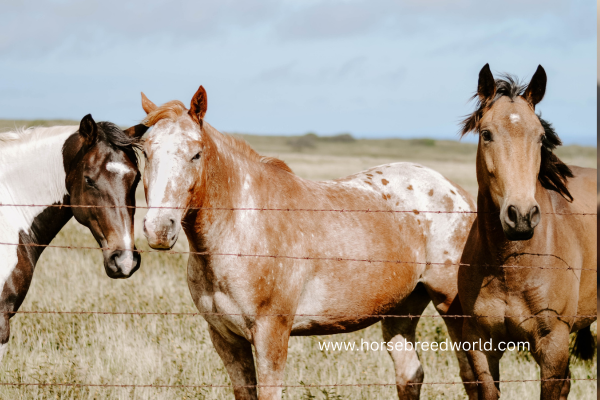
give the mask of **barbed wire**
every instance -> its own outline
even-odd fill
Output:
[[[460,381],[438,382],[410,382],[405,385],[400,385],[396,383],[365,383],[343,384],[295,384],[290,385],[286,384],[276,385],[261,384],[251,385],[215,384],[194,384],[190,385],[184,384],[175,385],[163,384],[114,384],[108,383],[104,384],[82,383],[50,382],[0,382],[0,386],[36,386],[40,387],[47,386],[80,387],[133,388],[160,388],[177,389],[181,388],[186,389],[213,388],[273,388],[309,388],[332,387],[385,387],[408,386],[441,385],[476,385],[482,383],[517,383],[540,382],[556,381],[560,382],[571,381],[592,381],[597,382],[597,378],[566,378],[562,379],[554,378],[548,379],[534,379],[512,380],[482,381],[472,381],[464,382]]]
[[[361,259],[338,257],[320,257],[294,256],[271,254],[220,253],[212,252],[161,250],[126,249],[106,247],[77,246],[55,245],[31,243],[16,243],[0,242],[0,245],[67,249],[71,249],[113,251],[130,251],[142,254],[143,253],[182,254],[210,256],[252,257],[263,258],[302,260],[335,261],[342,262],[342,261],[357,262],[380,263],[411,264],[433,266],[458,266],[473,267],[496,268],[519,269],[576,270],[585,270],[597,272],[597,270],[592,268],[575,268],[571,267],[561,258],[551,254],[529,253],[519,254],[522,255],[545,256],[558,258],[568,266],[566,267],[531,266],[511,265],[470,264],[465,263],[427,262],[400,260]]]
[[[486,315],[482,316],[464,315],[419,314],[415,315],[407,314],[285,314],[278,313],[256,314],[207,312],[130,312],[108,311],[61,311],[25,310],[23,311],[5,312],[5,314],[31,314],[80,315],[105,315],[146,316],[152,315],[169,316],[225,316],[284,317],[335,317],[376,318],[380,319],[391,318],[516,318],[593,318],[597,315]],[[202,384],[185,385],[151,384],[107,384],[52,382],[0,382],[0,386],[45,387],[49,386],[72,387],[134,388],[173,389],[227,388],[244,387],[318,388],[323,387],[385,387],[400,386],[396,383],[313,384],[287,385],[260,385]],[[225,211],[258,211],[366,213],[461,214],[478,214],[478,211],[392,210],[369,210],[278,208],[238,208],[216,207],[173,207],[76,205],[53,204],[49,205],[25,204],[0,204],[4,207],[114,208],[159,209],[210,210]],[[440,263],[394,260],[358,259],[335,257],[304,257],[284,255],[200,252],[188,251],[127,249],[139,253],[189,254],[191,255],[278,258],[300,260],[340,261],[432,265],[448,266],[452,265],[480,267],[540,269],[579,270],[597,271],[595,269],[587,268],[502,265],[480,265],[460,263]],[[8,243],[0,242],[0,245],[92,250],[125,250],[116,248],[98,247],[47,245],[30,243]],[[516,383],[558,381],[597,381],[597,378],[576,378],[556,379],[547,379],[499,380],[493,383]],[[486,382],[480,381],[465,382],[459,381],[449,382],[421,382],[409,383],[405,386],[481,384]],[[548,215],[568,215],[597,216],[597,213],[541,213]],[[550,254],[527,254],[538,256],[554,256]]]
[[[598,314],[566,315],[541,315],[537,314],[511,315],[476,315],[428,314],[321,314],[274,313],[232,313],[210,312],[138,312],[116,311],[69,311],[47,310],[20,310],[18,311],[10,311],[0,312],[0,314],[40,314],[73,315],[113,315],[136,316],[152,316],[156,315],[163,316],[220,316],[285,317],[291,316],[296,317],[328,317],[339,318],[343,317],[366,318],[420,318],[424,317],[441,318],[473,318],[477,319],[482,318],[578,318],[596,318]]]
[[[294,212],[328,212],[351,213],[413,213],[418,214],[422,213],[437,214],[474,214],[483,213],[498,214],[500,211],[491,211],[487,212],[481,211],[466,211],[426,210],[392,210],[348,209],[318,209],[296,208],[263,208],[241,207],[193,207],[147,206],[130,206],[108,205],[80,205],[52,204],[48,205],[30,204],[6,204],[0,203],[0,207],[31,207],[86,208],[120,208],[143,209],[165,209],[188,210],[210,210],[233,211],[271,211]],[[571,213],[549,212],[543,212],[540,214],[551,215],[582,215],[597,216],[597,213]]]

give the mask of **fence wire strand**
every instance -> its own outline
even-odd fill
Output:
[[[574,268],[569,266],[563,260],[556,256],[551,254],[527,253],[518,254],[521,255],[545,256],[558,258],[568,266],[566,267],[531,266],[511,265],[471,264],[463,263],[431,262],[424,262],[401,260],[358,259],[353,258],[333,257],[319,257],[293,256],[273,254],[256,254],[234,253],[227,253],[188,251],[160,250],[125,249],[106,247],[77,246],[51,245],[32,243],[16,243],[0,242],[0,245],[49,248],[91,250],[113,251],[120,250],[126,250],[142,254],[143,253],[182,254],[206,256],[254,257],[259,258],[302,260],[332,261],[343,262],[341,261],[355,262],[378,263],[409,264],[446,267],[451,266],[479,267],[488,268],[525,269],[560,270],[571,270],[592,271],[597,272],[597,270],[592,268]]]
[[[435,214],[477,214],[478,211],[471,211],[466,210],[462,211],[432,210],[419,210],[415,209],[409,210],[392,210],[336,209],[317,209],[295,208],[266,208],[244,207],[198,207],[188,206],[182,207],[160,206],[130,206],[108,205],[88,205],[54,204],[47,205],[31,204],[16,204],[0,203],[0,207],[42,207],[75,208],[112,208],[151,209],[199,210],[241,211],[270,211],[293,212],[328,212],[351,213],[411,213],[418,214],[422,213]],[[540,214],[549,215],[582,215],[597,216],[597,213],[579,213],[543,212]],[[499,214],[498,210],[489,212],[479,211],[481,213]]]
[[[391,318],[446,318],[452,319],[461,318],[548,318],[580,318],[580,319],[597,317],[597,314],[565,315],[541,315],[537,314],[513,315],[477,315],[477,316],[454,314],[362,314],[321,314],[275,313],[232,313],[210,312],[139,312],[117,311],[69,311],[47,310],[20,310],[16,311],[0,312],[0,314],[44,314],[67,315],[112,315],[135,316],[150,316],[154,315],[163,316],[232,316],[255,317],[318,317],[341,318],[351,317],[356,318],[376,318],[380,319]]]
[[[150,316],[242,316],[265,317],[333,317],[374,318],[380,319],[391,318],[548,318],[593,318],[597,315],[487,315],[483,316],[438,314],[403,315],[391,314],[290,314],[280,313],[258,314],[203,312],[131,312],[109,311],[88,311],[24,310],[4,313],[11,314],[99,315]],[[225,388],[232,389],[236,387],[251,388],[270,387],[293,388],[349,387],[386,387],[399,386],[395,383],[314,384],[286,385],[259,385],[203,384],[181,385],[157,384],[107,384],[55,382],[0,382],[0,386],[36,387],[47,387],[52,386],[67,387],[126,388],[177,389]],[[416,264],[422,265],[488,267],[493,268],[515,268],[551,270],[580,270],[597,271],[589,268],[555,267],[507,265],[481,265],[458,263],[423,262],[399,260],[359,259],[336,257],[307,257],[267,254],[217,253],[188,251],[127,249],[139,253],[155,253],[242,257],[277,258],[296,260],[340,261],[377,263]],[[215,207],[172,207],[75,205],[55,204],[48,205],[26,204],[4,204],[0,203],[0,207],[116,208],[153,209],[213,210],[218,211],[258,211],[366,213],[460,214],[477,214],[477,211],[411,210],[378,210],[279,208],[237,208]],[[68,249],[97,250],[124,250],[115,248],[99,247],[49,245],[32,243],[12,243],[0,242],[0,245]],[[496,383],[517,383],[555,381],[584,381],[597,382],[597,378],[567,378],[565,379],[533,379],[492,381]],[[422,382],[408,383],[407,386],[439,385],[464,385],[463,381],[452,381],[450,382]],[[597,213],[545,213],[547,215],[566,215],[597,216]],[[559,257],[549,254],[539,254],[529,253],[524,255]],[[480,384],[484,381],[474,381],[467,384]]]
[[[103,384],[83,383],[49,382],[0,382],[0,386],[36,386],[40,387],[47,386],[80,387],[128,388],[152,388],[157,389],[161,388],[176,389],[224,388],[295,388],[345,387],[384,387],[407,386],[442,385],[463,385],[465,383],[461,381],[451,381],[449,382],[412,382],[405,385],[399,385],[396,383],[366,383],[344,384],[302,384],[290,385],[286,384],[278,385],[264,385],[260,384],[254,385],[209,384],[198,384],[190,385],[182,384],[178,385],[158,384]],[[592,381],[597,382],[597,378],[569,378],[559,379],[554,378],[550,379],[534,379],[512,380],[485,381],[472,381],[466,383],[472,385],[483,383],[517,383],[538,382],[557,381],[561,382],[570,381]]]

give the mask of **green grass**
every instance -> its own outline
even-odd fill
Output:
[[[12,319],[9,350],[0,368],[0,382],[51,382],[60,383],[188,385],[230,383],[223,365],[213,348],[203,318],[196,316],[145,316],[20,314]],[[105,274],[100,250],[47,249],[42,255],[22,310],[57,310],[171,312],[196,312],[186,282],[186,255],[144,254],[141,269],[128,280],[111,280]],[[404,160],[417,161],[433,167],[469,188],[472,193],[476,190],[474,170],[475,145],[446,141],[388,139],[341,142],[317,139],[314,148],[296,151],[287,143],[290,137],[244,136],[259,152],[281,156],[301,176],[314,179],[337,177],[381,163]],[[395,380],[392,363],[386,352],[321,352],[318,346],[319,341],[382,341],[380,328],[377,324],[362,331],[332,336],[294,337],[290,341],[285,383],[290,385],[317,384],[391,383]],[[0,386],[0,399],[214,399],[233,398],[231,389],[184,389],[69,387],[16,387]],[[286,388],[284,399],[392,399],[396,397],[394,387],[344,387],[338,388]],[[421,357],[427,382],[460,382],[456,360],[450,352],[422,352]],[[539,369],[529,354],[507,352],[501,363],[502,380],[539,379]],[[54,241],[54,245],[97,246],[88,230],[71,220]],[[502,399],[522,400],[539,397],[539,383],[502,383]],[[423,318],[419,324],[418,333],[420,341],[443,341],[448,335],[440,318]],[[423,399],[461,399],[466,397],[461,385],[424,385],[422,392]],[[581,160],[581,165],[595,166],[595,149],[570,146],[563,149],[566,159]],[[573,378],[595,378],[597,374],[597,356],[592,362],[573,361],[572,369]],[[581,381],[573,383],[571,399],[596,399],[596,383]],[[136,245],[141,249],[149,249],[141,232],[142,211],[136,214]],[[185,251],[189,248],[182,235],[174,250]],[[137,192],[138,204],[144,205],[142,187]],[[424,313],[435,313],[431,307]]]

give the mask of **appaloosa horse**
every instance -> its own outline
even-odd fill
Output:
[[[182,226],[187,236],[191,251],[207,253],[190,255],[188,265],[188,285],[197,308],[206,316],[212,341],[232,380],[236,399],[256,399],[258,382],[260,399],[280,399],[290,335],[331,334],[359,330],[382,320],[384,340],[396,347],[390,353],[395,366],[398,392],[401,398],[418,398],[424,374],[416,352],[397,350],[396,343],[414,340],[418,318],[381,318],[383,314],[420,315],[431,299],[440,313],[445,314],[456,297],[457,264],[474,217],[474,202],[466,192],[434,171],[415,164],[403,163],[384,165],[335,181],[315,182],[295,176],[283,161],[259,155],[243,141],[222,134],[205,122],[206,92],[200,86],[188,111],[180,101],[172,101],[158,108],[142,94],[142,106],[148,114],[145,123],[153,128],[145,141],[144,152],[147,159],[144,180],[149,210],[144,222],[144,232],[152,249],[171,249]],[[260,211],[255,208],[384,211],[380,212],[295,211]],[[449,318],[446,322],[453,339],[458,340],[462,323]],[[459,353],[462,379],[473,379],[465,355]],[[435,214],[426,211],[445,211],[458,212]],[[251,346],[256,349],[256,370]]]
[[[487,63],[479,74],[477,110],[464,121],[462,135],[475,130],[479,135],[476,168],[479,187],[477,218],[466,244],[458,277],[459,296],[464,312],[473,318],[465,318],[463,337],[467,342],[492,341],[492,348],[471,350],[468,354],[478,380],[480,399],[497,399],[499,395],[499,361],[503,354],[498,342],[525,341],[530,342],[532,355],[540,367],[541,399],[558,399],[569,392],[569,333],[578,331],[578,347],[584,359],[594,356],[589,326],[596,318],[596,193],[596,169],[565,166],[552,151],[561,142],[550,124],[535,114],[535,107],[544,97],[547,77],[541,65],[526,87],[510,76],[495,81]]]
[[[73,215],[79,223],[88,227],[103,250],[105,271],[112,278],[128,278],[139,268],[140,258],[133,243],[133,225],[135,192],[140,176],[134,149],[147,128],[141,125],[130,128],[124,132],[110,122],[96,122],[87,114],[78,126],[60,126],[48,128],[31,128],[23,131],[0,133],[0,205],[0,245],[0,315],[0,361],[6,352],[10,333],[9,320],[20,307],[28,291],[36,264],[42,252]],[[58,207],[62,205],[100,206],[99,208],[87,207]],[[9,204],[32,205],[16,207]]]

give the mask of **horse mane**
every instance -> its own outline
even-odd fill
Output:
[[[553,152],[555,148],[562,145],[562,142],[551,124],[542,118],[540,114],[536,114],[545,132],[545,137],[542,143],[541,154],[541,161],[538,179],[544,188],[558,192],[562,196],[568,201],[572,202],[573,198],[567,187],[567,181],[574,176],[570,168],[556,156]],[[470,132],[475,132],[479,130],[479,126],[484,113],[490,109],[499,99],[505,96],[513,100],[518,96],[523,96],[527,86],[512,75],[508,74],[503,74],[500,78],[495,80],[496,86],[496,95],[491,99],[483,102],[479,97],[477,93],[471,98],[476,100],[475,112],[465,117],[461,124],[460,136],[463,136]]]
[[[113,123],[105,121],[97,122],[98,130],[98,135],[99,139],[107,143],[114,148],[125,152],[134,164],[139,168],[138,161],[138,156],[136,150],[140,150],[143,139],[140,137],[135,137],[127,135],[123,130]]]
[[[251,147],[245,140],[226,134],[220,132],[208,124],[203,125],[206,126],[210,126],[210,133],[213,137],[217,136],[227,147],[239,153],[244,156],[261,163],[271,165],[290,173],[294,173],[291,169],[283,160],[273,157],[262,156]]]
[[[262,156],[255,151],[245,140],[229,135],[220,132],[208,124],[203,124],[203,130],[211,135],[211,137],[216,138],[225,144],[231,149],[255,161],[265,164],[271,165],[290,173],[294,173],[284,161],[274,157],[270,157]],[[188,110],[182,102],[177,100],[173,100],[158,107],[147,115],[147,117],[141,122],[146,126],[150,127],[164,119],[174,121],[187,114]]]

